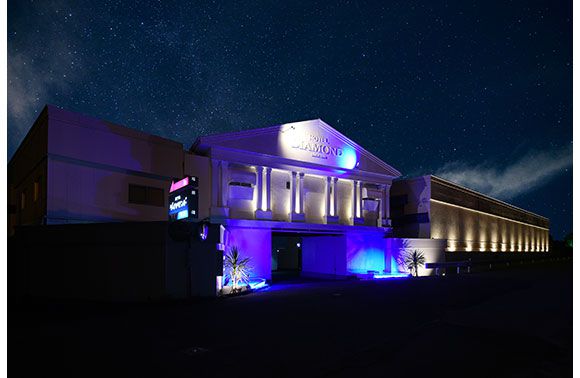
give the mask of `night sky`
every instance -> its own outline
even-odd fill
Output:
[[[10,158],[46,102],[182,142],[187,149],[199,135],[260,127],[319,117],[406,175],[436,174],[550,218],[553,237],[561,240],[572,228],[572,2],[546,1],[369,2],[291,1],[184,2],[78,1],[64,2],[10,0],[8,4],[8,149]]]

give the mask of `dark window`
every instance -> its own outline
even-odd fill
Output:
[[[155,206],[164,207],[164,190],[159,188],[143,186],[139,185],[129,184],[129,203],[148,205]]]
[[[34,193],[33,195],[33,199],[35,202],[38,201],[40,192],[40,176],[34,183],[33,189]]]
[[[252,184],[251,183],[241,182],[230,182],[229,185],[232,186],[239,186],[252,188]]]
[[[154,206],[156,206],[163,207],[165,202],[164,199],[164,190],[160,188],[148,187],[147,190],[147,199],[148,203]]]
[[[286,189],[290,189],[290,181],[287,181],[286,184]]]

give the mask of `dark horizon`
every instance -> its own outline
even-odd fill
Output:
[[[46,102],[180,142],[187,148],[200,135],[262,127],[319,117],[409,177],[431,173],[549,218],[554,239],[561,239],[572,230],[572,23],[571,2],[552,2],[499,4],[452,2],[438,3],[384,4],[377,2],[334,5],[306,2],[286,4],[199,4],[194,7],[185,2],[144,3],[112,2],[41,3],[8,1],[8,158],[13,154]]]

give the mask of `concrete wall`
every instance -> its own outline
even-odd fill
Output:
[[[195,176],[199,178],[199,209],[199,219],[203,219],[209,217],[211,204],[211,176],[210,172],[211,166],[210,159],[206,157],[196,155],[186,152],[184,155],[184,175]]]
[[[416,250],[422,253],[425,258],[425,263],[445,262],[445,253],[446,241],[433,239],[391,238],[393,239],[386,239],[387,243],[386,265],[391,264],[391,273],[395,273],[394,270],[396,269],[400,272],[409,272],[408,268],[402,263],[405,253],[411,253]],[[435,269],[427,269],[423,267],[419,267],[419,275],[424,276],[435,275]]]
[[[347,242],[346,244],[347,266],[348,273],[359,274],[365,274],[370,270],[382,273],[391,266],[387,266],[385,262],[386,240],[383,232],[371,233],[359,233],[353,232],[346,235]]]
[[[392,186],[390,192],[390,205],[391,215],[395,236],[405,238],[431,238],[431,233],[429,212],[430,210],[430,176],[424,176],[412,179],[395,181]]]
[[[337,180],[338,192],[337,191],[338,200],[337,213],[339,217],[339,223],[346,225],[353,225],[352,213],[353,215],[353,207],[352,203],[353,199],[353,182],[350,180]]]
[[[48,163],[48,173],[49,179],[47,191],[48,200],[47,209],[47,223],[54,224],[62,223],[128,221],[162,221],[167,220],[167,196],[171,181],[147,177],[78,164],[73,162],[54,160],[50,159]],[[164,193],[164,206],[157,206],[129,203],[129,184],[142,185],[162,189]]]
[[[305,236],[302,240],[302,273],[306,275],[325,276],[343,276],[347,274],[347,264],[346,249],[347,243],[346,236],[342,235],[338,236]]]
[[[446,248],[450,252],[460,251],[465,252],[528,252],[547,251],[549,238],[549,221],[545,218],[433,176],[424,176],[395,182],[391,190],[391,209],[395,236],[409,238],[431,238],[449,241]]]
[[[475,252],[536,252],[547,251],[549,240],[549,231],[533,226],[507,220],[493,215],[485,214],[433,201],[431,205],[431,234],[434,239],[448,239],[447,251],[452,252],[456,251]]]
[[[30,296],[52,298],[115,301],[139,301],[187,298],[193,296],[216,296],[216,275],[221,272],[222,253],[215,249],[220,240],[219,225],[210,225],[207,241],[202,241],[196,236],[197,225],[190,223],[147,222],[143,223],[100,223],[22,227],[18,229],[15,236],[9,240],[10,295],[14,297]],[[172,229],[173,225],[184,226],[181,230]]]
[[[271,230],[267,229],[247,228],[227,226],[227,236],[225,241],[226,247],[225,253],[228,253],[233,246],[238,246],[240,253],[243,257],[250,257],[251,272],[250,276],[271,279],[271,274],[272,268],[271,263],[272,235]]]
[[[271,207],[273,220],[283,221],[286,222],[290,221],[289,215],[290,213],[290,203],[291,189],[287,189],[286,183],[292,181],[291,173],[287,171],[276,170],[272,170],[271,175]]]
[[[166,225],[157,223],[142,224],[84,224],[60,226],[35,226],[18,229],[14,238],[10,240],[10,246],[8,256],[10,263],[11,293],[19,296],[116,301],[137,301],[162,299],[166,297],[164,289],[164,256],[166,237]]]
[[[48,153],[88,162],[172,178],[180,178],[183,174],[183,147],[181,143],[176,142],[104,121],[56,108],[49,107],[49,116]]]
[[[305,221],[309,223],[325,224],[326,193],[326,180],[324,177],[311,175],[305,175],[304,180],[304,195]]]

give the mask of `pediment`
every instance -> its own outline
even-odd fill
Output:
[[[321,120],[317,119],[290,123],[264,128],[206,136],[198,138],[190,150],[199,154],[208,155],[213,147],[218,147],[288,159],[308,164],[308,163],[341,169],[366,171],[396,177],[402,175],[398,171],[369,152]]]

